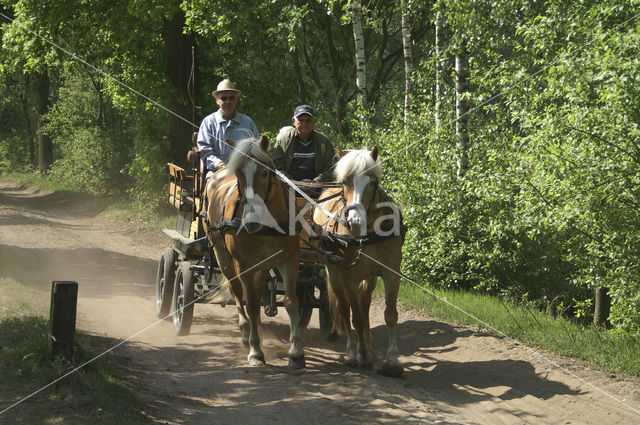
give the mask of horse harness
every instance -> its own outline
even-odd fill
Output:
[[[220,217],[220,220],[217,225],[211,226],[207,223],[208,232],[214,241],[220,235],[232,231],[236,231],[242,227],[242,218],[238,216],[239,206],[248,204],[248,199],[241,193],[239,183],[239,178],[236,176],[236,182],[233,188],[228,191],[224,200]],[[269,168],[269,181],[266,194],[262,202],[266,206],[272,192],[274,181],[276,178],[275,173]],[[281,236],[287,233],[283,233],[277,229],[272,227],[262,226],[264,228],[254,234],[266,236]],[[228,202],[234,192],[236,188],[239,196],[233,204],[233,210],[230,218],[225,218]],[[286,213],[288,206],[286,206],[284,213],[270,213],[274,216],[278,216]],[[284,189],[280,182],[281,187],[284,193]],[[285,196],[285,204],[288,202]],[[209,218],[205,216],[205,221]]]
[[[345,264],[345,269],[351,268],[358,264],[361,254],[363,248],[369,245],[372,245],[386,241],[399,235],[393,234],[383,236],[376,233],[375,231],[369,232],[364,237],[355,237],[348,233],[338,233],[339,221],[333,220],[332,230],[329,230],[329,225],[330,218],[328,217],[326,222],[322,226],[322,231],[317,239],[326,244],[339,246],[340,249],[345,250],[351,247],[357,247],[356,255],[353,261],[349,264]],[[338,198],[329,209],[333,212],[340,203],[342,204],[337,214],[341,214],[349,233],[351,229],[346,218],[347,213],[350,209],[346,202],[343,188],[338,193],[323,199],[318,200],[318,204],[334,198]],[[380,202],[384,199],[392,200],[379,185],[377,178],[374,182],[373,192],[365,211],[367,218],[378,196]],[[405,236],[407,229],[403,222],[402,216],[400,213],[400,235],[404,241]]]

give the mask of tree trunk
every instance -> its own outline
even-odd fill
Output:
[[[297,49],[291,52],[292,62],[293,60],[294,71],[298,88],[298,104],[306,104],[307,102],[306,98],[307,98],[302,71],[300,66],[299,55]]]
[[[50,100],[50,78],[46,70],[37,74],[37,79],[36,83],[37,91],[37,103],[36,107],[37,113],[37,128],[38,150],[38,168],[41,173],[45,172],[50,169],[53,161],[53,145],[50,137],[42,132],[44,121],[44,115],[48,112],[51,105]]]
[[[445,14],[444,7],[440,4],[436,12],[435,27],[435,39],[436,57],[435,72],[436,76],[435,87],[435,132],[437,136],[441,129],[444,116],[444,106],[446,102],[446,87],[444,75],[447,69],[447,62],[445,52],[447,44],[447,35],[445,23]]]
[[[26,73],[24,83],[24,92],[20,95],[22,106],[22,111],[25,122],[28,138],[29,164],[34,167],[37,165],[36,160],[35,144],[34,141],[37,136],[33,129],[31,120],[31,116],[32,112],[29,103],[30,83],[30,79],[28,74]]]
[[[167,92],[167,106],[173,113],[168,115],[168,134],[171,150],[170,154],[173,162],[183,167],[187,165],[186,155],[191,146],[191,135],[197,128],[197,123],[189,123],[192,116],[192,105],[190,100],[188,87],[191,76],[192,50],[194,43],[193,36],[183,34],[185,19],[183,10],[178,10],[171,20],[165,21],[163,29],[163,37],[165,45],[166,63],[165,71],[169,85]],[[197,80],[193,84],[197,86]]]
[[[411,106],[411,99],[413,83],[412,76],[413,60],[411,48],[411,35],[407,9],[406,0],[402,0],[401,7],[401,20],[405,73],[405,89],[404,112],[404,120],[405,132],[407,128]]]
[[[346,116],[346,92],[349,82],[340,76],[340,71],[342,62],[334,42],[332,27],[332,18],[326,11],[321,8],[322,18],[322,28],[325,34],[331,73],[331,79],[336,95],[335,106],[336,104],[335,115],[340,132],[343,136],[348,137],[350,133],[349,128],[345,120]]]
[[[608,319],[610,313],[611,299],[608,293],[607,288],[597,287],[595,293],[594,317],[593,322],[595,326],[599,326],[610,327],[610,323]]]
[[[469,165],[469,158],[468,153],[470,148],[469,131],[468,77],[469,73],[468,64],[468,57],[465,43],[463,43],[459,51],[456,55],[455,63],[456,79],[456,133],[458,153],[458,161],[457,177],[462,178],[468,169]]]
[[[362,25],[362,4],[358,1],[354,1],[352,8],[352,22],[355,45],[356,75],[356,83],[358,91],[358,100],[361,106],[366,107],[367,101],[366,63],[365,46]]]

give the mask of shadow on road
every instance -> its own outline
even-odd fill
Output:
[[[95,297],[115,295],[131,295],[148,296],[153,293],[156,276],[157,262],[152,260],[130,256],[97,248],[59,249],[25,248],[0,244],[0,276],[10,278],[35,289],[50,290],[51,282],[59,279],[79,282],[79,295]]]

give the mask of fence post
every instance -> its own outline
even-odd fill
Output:
[[[52,345],[52,356],[62,353],[69,359],[73,352],[76,319],[78,283],[71,281],[52,281],[50,313],[50,322],[51,334],[53,338]]]

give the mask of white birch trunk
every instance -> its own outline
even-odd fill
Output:
[[[445,14],[443,6],[439,6],[436,12],[435,27],[435,38],[436,58],[435,71],[436,75],[435,82],[435,132],[438,136],[442,126],[442,122],[444,118],[444,107],[446,100],[446,86],[444,82],[444,72],[446,72],[446,60],[445,53],[447,41],[447,37],[444,20]]]
[[[364,41],[362,26],[362,6],[360,1],[354,1],[352,9],[352,20],[355,45],[356,65],[356,82],[359,93],[359,101],[361,105],[366,106],[367,100],[366,67],[366,61]]]
[[[405,71],[405,91],[404,114],[404,120],[405,132],[407,128],[411,106],[411,97],[413,84],[412,75],[413,61],[411,47],[411,34],[406,4],[406,0],[402,0],[401,7],[401,22],[402,32],[403,48]]]
[[[469,130],[469,112],[468,89],[468,81],[469,71],[468,56],[464,42],[456,56],[455,61],[456,87],[456,133],[458,153],[457,170],[457,177],[462,178],[468,169],[469,165],[469,151],[470,147]]]

